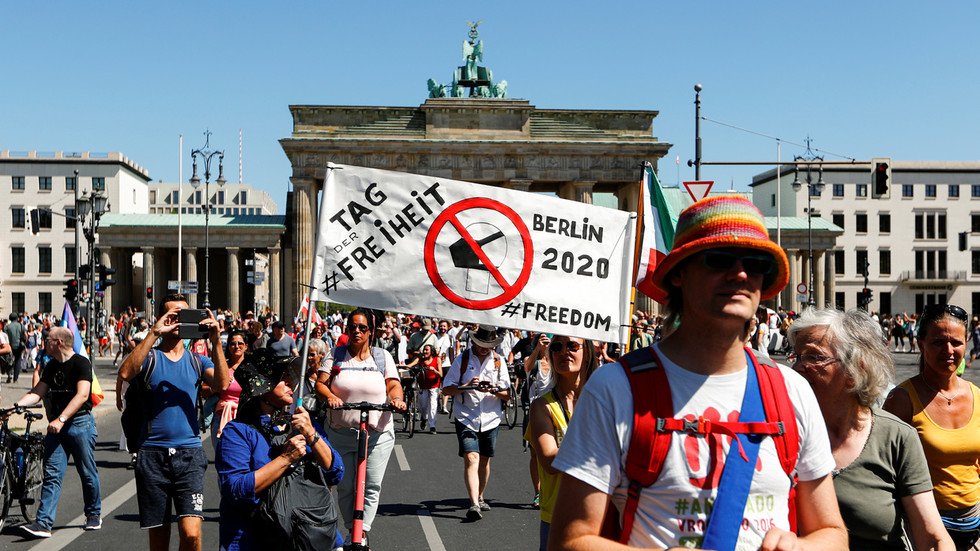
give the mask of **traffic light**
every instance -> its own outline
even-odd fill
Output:
[[[149,299],[153,299],[153,287],[149,285],[146,289],[146,298]]]
[[[862,308],[867,309],[867,307],[873,300],[873,294],[870,288],[863,288],[859,295],[859,306]]]
[[[35,208],[30,210],[31,232],[35,235],[39,233],[40,227],[40,216],[41,214],[40,209]]]
[[[116,270],[100,264],[99,269],[99,273],[98,290],[105,291],[109,287],[115,284],[115,280],[110,279],[111,276],[116,273]]]
[[[889,185],[891,178],[891,172],[890,159],[879,158],[872,160],[872,198],[887,198],[889,195]]]
[[[964,231],[959,233],[959,251],[966,251],[968,248],[968,240],[967,242],[969,232]]]
[[[92,274],[92,268],[90,264],[86,264],[79,266],[78,272],[79,274],[79,280],[84,281],[89,280]]]
[[[64,298],[69,302],[76,302],[78,295],[78,280],[73,278],[66,281],[64,289]]]

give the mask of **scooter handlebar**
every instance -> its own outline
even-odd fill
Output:
[[[349,403],[344,403],[339,407],[333,409],[341,410],[373,411],[396,411],[393,405],[389,403],[373,403],[362,401],[363,402]]]

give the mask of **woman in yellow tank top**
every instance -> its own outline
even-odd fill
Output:
[[[551,380],[555,384],[531,404],[530,421],[525,437],[536,453],[540,486],[540,550],[546,550],[551,519],[557,495],[560,472],[552,468],[552,462],[555,458],[573,412],[579,393],[596,366],[595,347],[591,340],[573,337],[555,336],[548,347],[549,360],[553,371]]]
[[[884,408],[916,428],[922,442],[934,488],[933,492],[944,523],[958,550],[980,550],[977,541],[980,536],[980,471],[980,389],[955,374],[966,352],[968,314],[956,305],[935,305],[926,308],[920,319],[917,334],[920,350],[920,373],[899,385],[885,403]]]

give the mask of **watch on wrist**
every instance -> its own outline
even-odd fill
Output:
[[[308,444],[311,448],[316,445],[316,444],[320,439],[319,433],[315,433],[313,438],[308,443]]]
[[[65,423],[67,422],[67,418],[63,415],[62,415],[58,417],[58,419],[61,423]]]

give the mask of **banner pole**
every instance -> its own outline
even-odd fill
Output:
[[[625,351],[628,344],[630,327],[632,323],[632,314],[630,305],[632,296],[632,275],[628,269],[624,269],[622,279],[622,310],[627,319],[622,321],[620,328],[620,339],[621,349]],[[635,239],[637,220],[637,214],[631,212],[627,228],[627,243],[631,242]],[[635,258],[635,251],[628,247],[624,247],[624,268],[631,265],[630,262]]]
[[[312,323],[312,310],[315,306],[313,296],[318,278],[323,275],[318,273],[318,267],[322,262],[318,263],[316,256],[321,246],[320,240],[319,221],[326,206],[328,188],[334,185],[334,168],[331,162],[327,168],[327,175],[323,188],[319,208],[313,215],[313,227],[315,228],[314,255],[308,289],[307,297],[308,309],[305,323],[303,348],[300,358],[300,375],[295,394],[298,398],[293,403],[290,408],[290,414],[294,412],[297,405],[302,403],[305,390],[307,363]]]

